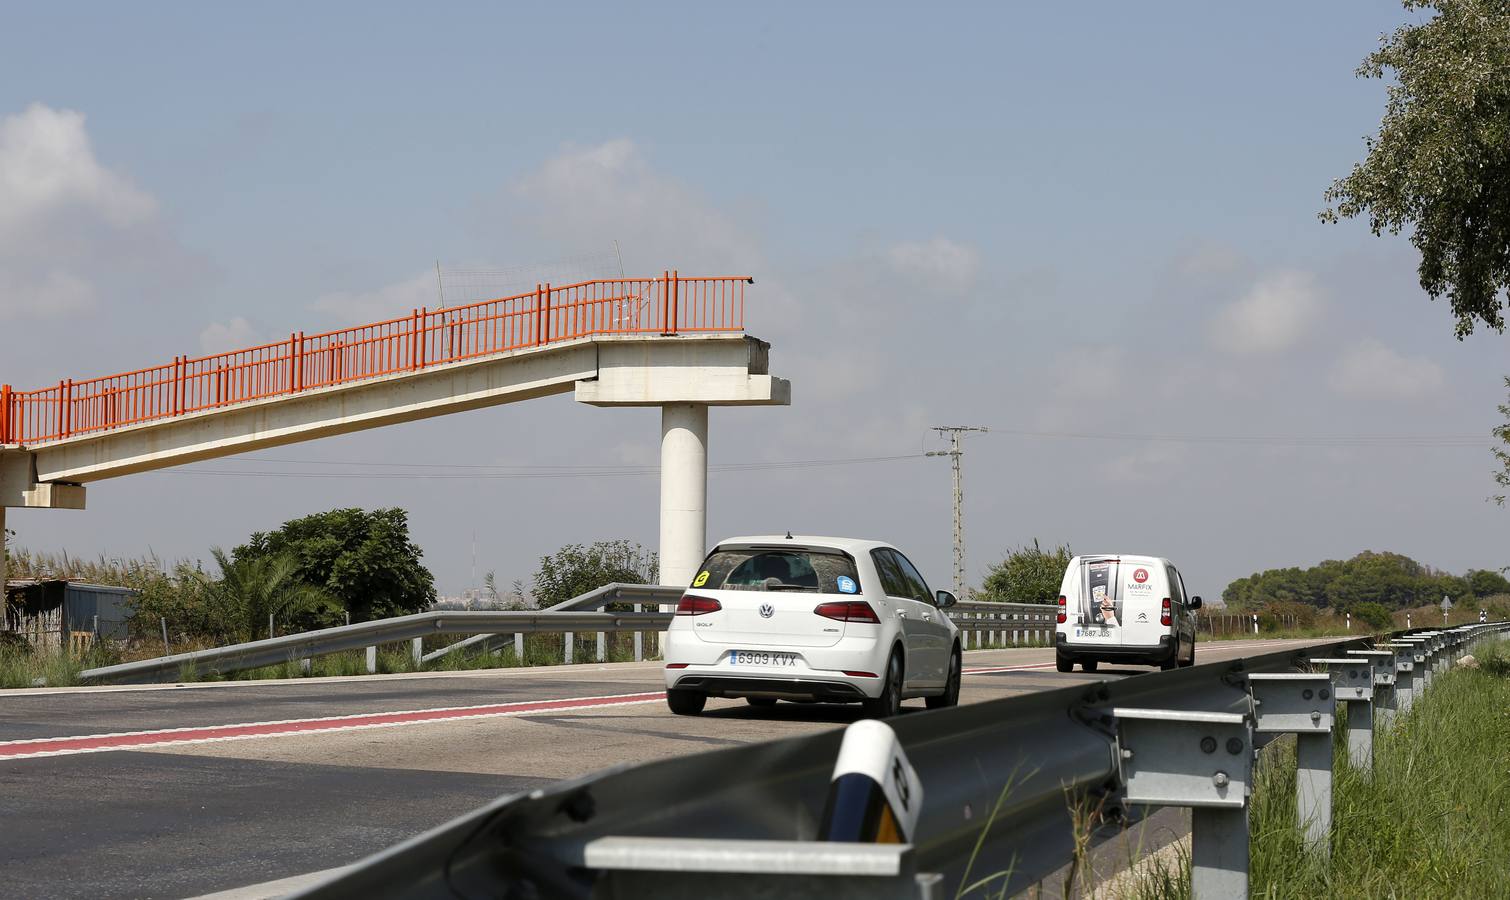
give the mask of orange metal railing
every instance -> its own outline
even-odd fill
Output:
[[[8,384],[0,388],[0,444],[36,444],[263,399],[453,363],[499,353],[595,335],[743,331],[744,289],[753,279],[741,276],[683,277],[670,270],[659,277],[594,280],[563,286],[539,285],[533,292],[437,310],[417,309],[407,316],[322,334],[295,333],[275,343],[204,357],[175,357],[170,364],[81,381],[66,380],[36,391],[14,391]]]

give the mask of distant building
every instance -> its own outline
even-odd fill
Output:
[[[131,602],[137,593],[130,588],[54,579],[26,579],[6,582],[3,625],[0,630],[23,637],[35,649],[57,650],[91,643],[95,640],[126,640],[133,611]]]

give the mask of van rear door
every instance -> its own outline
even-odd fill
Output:
[[[1120,589],[1123,622],[1122,641],[1127,646],[1158,646],[1161,637],[1171,633],[1171,626],[1162,624],[1163,601],[1170,596],[1166,566],[1151,560],[1124,561],[1121,566],[1122,583]]]
[[[1116,646],[1122,644],[1121,561],[1115,557],[1081,557],[1075,608],[1071,612],[1066,638],[1070,643],[1106,646]]]

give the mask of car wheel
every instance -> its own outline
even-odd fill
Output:
[[[762,697],[751,697],[747,698],[748,705],[759,708],[769,708],[774,706],[777,702],[776,698]]]
[[[703,694],[695,691],[676,689],[668,689],[666,695],[668,706],[672,713],[679,715],[695,716],[700,714],[704,709],[707,697]]]
[[[951,652],[951,659],[948,677],[944,691],[939,695],[925,698],[925,703],[928,709],[936,709],[957,706],[959,699],[962,664],[959,651],[956,649]]]
[[[893,653],[888,664],[884,686],[878,698],[862,700],[862,709],[866,717],[877,719],[888,718],[899,714],[902,689],[903,660],[900,651]]]
[[[1056,667],[1059,672],[1064,673],[1072,672],[1074,664],[1072,660],[1062,656],[1056,656]]]
[[[1086,660],[1081,663],[1083,671],[1087,673],[1092,673],[1096,672],[1099,664],[1099,660]]]
[[[1179,665],[1178,650],[1177,645],[1168,658],[1160,662],[1159,666],[1161,670],[1166,671],[1175,669]]]

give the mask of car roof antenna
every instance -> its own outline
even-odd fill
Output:
[[[785,539],[793,539],[793,536],[790,530],[786,530]]]

